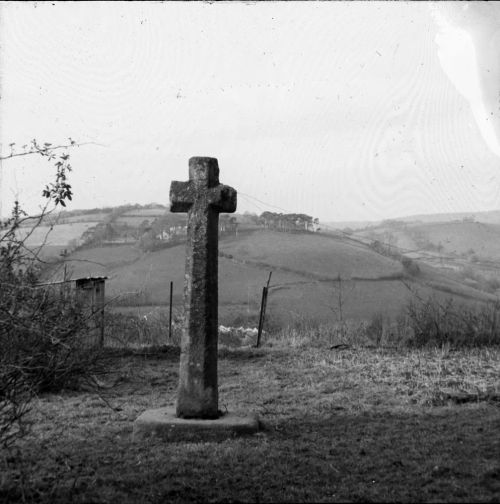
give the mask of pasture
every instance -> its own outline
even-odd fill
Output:
[[[451,222],[449,223],[441,223],[431,224],[424,226],[412,226],[413,229],[420,230],[428,236],[429,241],[436,244],[441,243],[443,247],[444,252],[458,255],[467,253],[472,249],[477,256],[484,258],[494,259],[500,256],[500,224],[489,224],[478,222]]]
[[[337,323],[341,318],[359,321],[368,320],[376,314],[395,320],[411,293],[401,281],[404,277],[401,262],[378,254],[364,245],[336,237],[313,234],[290,234],[267,230],[243,230],[236,236],[222,236],[219,245],[219,318],[223,325],[257,325],[262,289],[271,270],[272,278],[268,304],[267,324],[269,328],[291,325],[299,320],[310,319],[322,323]],[[185,256],[185,243],[145,254],[134,245],[95,247],[78,251],[66,258],[65,263],[73,277],[94,276],[107,276],[106,293],[110,306],[129,307],[129,311],[141,306],[154,307],[164,310],[168,309],[170,280],[174,282],[173,304],[176,309],[182,309]],[[463,302],[490,297],[431,267],[422,266],[422,274],[415,285],[421,296],[427,297],[436,289],[438,299],[453,296]],[[339,295],[342,296],[342,317],[338,308]],[[343,280],[339,289],[338,274]]]
[[[235,319],[244,319],[245,323],[255,323],[258,313],[262,288],[270,271],[273,271],[271,294],[269,298],[269,316],[279,325],[304,317],[324,321],[335,320],[336,280],[339,274],[346,280],[357,274],[356,280],[345,282],[345,316],[357,319],[370,317],[372,313],[383,311],[392,316],[396,314],[409,291],[397,279],[402,270],[401,263],[379,255],[365,247],[361,247],[327,237],[313,235],[289,234],[260,230],[252,232],[242,232],[236,237],[223,237],[220,242],[219,273],[219,311],[221,323],[232,324]],[[152,305],[164,306],[168,304],[169,281],[174,281],[174,307],[181,308],[184,276],[185,248],[183,244],[144,254],[134,246],[100,247],[83,250],[72,255],[65,261],[75,277],[105,275],[109,277],[106,287],[107,296],[121,306]]]
[[[19,228],[19,238],[22,239],[26,237],[26,245],[29,247],[35,247],[45,244],[49,246],[67,246],[71,240],[78,240],[84,232],[90,227],[94,226],[99,223],[95,221],[87,221],[83,222],[75,222],[64,224],[59,224],[52,226],[41,225],[33,229],[29,228]]]
[[[44,261],[52,261],[58,257],[64,250],[71,249],[72,243],[75,245],[81,237],[84,232],[90,227],[95,226],[98,222],[90,220],[81,222],[79,221],[53,225],[41,225],[33,229],[29,227],[19,227],[18,234],[19,239],[25,239],[25,245],[30,249],[37,253],[39,258]]]
[[[272,328],[292,324],[299,320],[310,319],[321,323],[338,322],[340,315],[338,309],[339,286],[336,280],[339,273],[342,277],[343,319],[368,320],[375,314],[380,313],[393,321],[411,294],[400,280],[402,269],[401,263],[377,254],[368,248],[332,237],[316,235],[292,235],[270,231],[242,231],[237,237],[223,237],[220,242],[219,273],[219,315],[222,325],[257,325],[261,292],[271,270],[273,274],[268,304],[267,327]],[[70,255],[64,262],[72,277],[95,276],[107,276],[106,293],[110,306],[129,307],[128,312],[140,306],[166,311],[169,300],[168,290],[170,281],[174,282],[173,308],[181,309],[184,276],[185,246],[182,244],[145,254],[133,245],[95,247],[78,251]],[[475,289],[464,286],[445,275],[438,279],[434,270],[427,276],[434,286],[441,287],[448,292],[437,296],[442,298],[454,292],[466,299],[479,294]],[[430,295],[432,288],[422,283],[418,288],[422,296]],[[56,277],[61,276],[63,268],[59,267]],[[145,310],[137,308],[138,315]]]
[[[415,237],[418,236],[422,239],[427,241],[435,246],[442,245],[442,254],[450,254],[458,256],[470,254],[471,248],[478,257],[485,259],[493,259],[500,256],[500,224],[496,223],[470,222],[437,222],[431,223],[409,222],[398,228],[384,226],[384,225],[355,232],[362,236],[370,236],[377,233],[382,241],[385,233],[391,233],[395,239],[395,245],[408,250],[415,250],[419,248]]]
[[[163,206],[158,206],[151,208],[142,208],[132,209],[125,212],[121,215],[128,216],[133,216],[146,218],[149,217],[153,217],[162,216],[168,213],[168,208]]]
[[[74,223],[87,222],[91,222],[95,223],[102,222],[105,218],[109,217],[109,213],[104,212],[86,213],[86,212],[81,214],[76,212],[75,210],[75,214],[63,214],[55,219],[58,221],[65,224]]]
[[[172,348],[149,355],[114,355],[111,362],[113,370],[100,393],[69,391],[37,398],[31,415],[33,430],[21,443],[18,458],[1,457],[0,500],[7,504],[24,500],[51,503],[88,502],[113,503],[160,502],[497,502],[500,498],[500,466],[499,351],[489,349],[454,352],[447,350],[394,350],[354,348],[340,351],[312,344],[309,339],[269,341],[263,348],[221,348],[219,352],[220,408],[238,412],[255,411],[262,421],[259,434],[218,442],[190,443],[132,442],[132,423],[143,410],[174,404],[178,377],[178,351]]]
[[[500,418],[499,347],[455,351],[448,344],[439,348],[411,349],[389,339],[375,340],[364,323],[377,316],[394,321],[413,294],[405,285],[402,263],[379,254],[361,244],[331,236],[280,233],[267,230],[245,231],[221,238],[219,253],[219,322],[225,325],[257,325],[261,290],[272,270],[263,347],[256,349],[235,337],[219,336],[219,404],[222,411],[258,413],[261,425],[258,434],[214,443],[162,442],[154,439],[139,443],[131,438],[133,421],[146,409],[175,405],[178,384],[179,348],[167,340],[168,283],[174,282],[174,308],[181,313],[184,275],[185,243],[145,254],[135,245],[96,247],[71,253],[65,264],[73,277],[107,275],[108,324],[105,339],[110,334],[130,349],[105,348],[109,373],[98,382],[99,386],[38,395],[29,414],[32,429],[0,461],[0,502],[189,502],[224,501],[263,502],[428,501],[494,502],[500,498],[499,438]],[[477,291],[424,264],[414,283],[423,298],[434,292],[432,286],[442,289],[436,301],[450,297],[475,303]],[[347,339],[338,333],[340,297],[342,301],[342,319],[351,323]],[[140,315],[135,325],[123,315]],[[179,321],[172,339],[178,341]]]
[[[245,263],[250,262],[257,265],[261,264],[265,267],[291,272],[321,280],[333,280],[340,274],[344,279],[352,277],[374,279],[381,278],[401,273],[402,268],[400,262],[375,254],[365,246],[349,242],[344,239],[314,234],[298,234],[282,233],[275,231],[264,230],[256,234],[247,234],[235,237],[231,237],[221,241],[219,249],[222,253],[230,254],[239,262]]]

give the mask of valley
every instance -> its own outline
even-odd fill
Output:
[[[452,298],[458,302],[471,304],[495,300],[499,282],[500,225],[470,221],[424,222],[387,221],[353,231],[333,229],[331,224],[316,231],[285,232],[263,226],[256,215],[236,215],[232,226],[221,231],[219,250],[219,318],[221,324],[255,326],[258,322],[262,288],[272,271],[266,326],[272,329],[307,321],[329,324],[343,320],[364,321],[381,314],[388,321],[394,321],[415,291],[423,298],[433,295],[442,300]],[[88,214],[72,215],[61,218],[45,238],[48,228],[40,229],[29,238],[31,246],[38,246],[44,237],[49,251],[55,251],[45,270],[45,279],[52,281],[61,280],[64,274],[70,278],[106,276],[106,299],[110,310],[142,315],[152,311],[168,310],[170,281],[174,284],[173,307],[180,310],[182,306],[185,253],[185,218],[168,212],[166,207],[152,205],[148,208],[112,209]],[[221,216],[221,222],[229,222],[227,216]]]

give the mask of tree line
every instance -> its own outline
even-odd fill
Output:
[[[319,219],[303,213],[290,213],[288,214],[265,211],[259,216],[259,224],[265,228],[285,232],[312,232],[319,231]]]

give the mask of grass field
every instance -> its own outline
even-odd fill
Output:
[[[95,221],[89,221],[85,222],[78,222],[66,224],[61,224],[55,225],[52,229],[48,226],[40,226],[34,229],[34,230],[27,239],[26,244],[29,247],[40,245],[44,243],[50,246],[66,246],[70,240],[79,239],[85,230],[97,224]],[[24,237],[30,230],[26,228],[21,228],[19,233],[22,233],[21,237]]]
[[[310,275],[318,279],[327,280],[336,278],[339,274],[346,279],[353,276],[367,278],[377,278],[401,272],[401,263],[374,253],[366,247],[356,245],[341,239],[311,234],[294,234],[271,231],[261,231],[257,234],[249,234],[239,237],[228,238],[220,243],[220,251],[231,254],[240,262],[250,261],[286,271],[296,272],[302,275]]]
[[[500,257],[500,224],[487,224],[476,222],[459,222],[457,223],[443,223],[417,227],[427,234],[429,241],[436,244],[441,243],[445,253],[461,254],[466,253],[471,249],[481,258],[496,258]]]
[[[140,258],[141,254],[140,250],[132,245],[123,245],[119,246],[95,247],[76,251],[63,260],[44,269],[43,280],[48,281],[59,281],[63,279],[65,274],[67,278],[77,279],[75,278],[107,276],[108,278],[106,286],[113,282],[113,272],[118,268],[132,264]]]
[[[115,222],[119,224],[126,224],[134,227],[138,227],[146,220],[152,223],[155,219],[160,217],[164,219],[168,220],[169,226],[182,226],[186,225],[186,216],[183,214],[172,214],[163,212],[163,214],[146,214],[142,215],[134,214],[125,214],[121,215],[116,218]]]
[[[218,502],[498,502],[500,498],[500,415],[499,350],[473,350],[466,353],[441,350],[398,351],[356,348],[340,351],[303,344],[296,346],[298,340],[283,340],[259,349],[221,349],[219,361],[220,408],[242,414],[250,411],[259,414],[262,429],[256,435],[215,442],[196,443],[151,441],[135,444],[131,438],[133,422],[145,409],[174,405],[178,376],[178,352],[174,350],[150,356],[114,357],[114,369],[103,397],[89,392],[67,392],[39,397],[32,412],[33,430],[17,447],[19,452],[0,457],[0,501],[6,504],[20,501],[51,503],[89,502],[110,503]]]
[[[138,228],[144,220],[148,220],[150,223],[156,218],[153,216],[142,216],[132,215],[134,216],[121,215],[114,220],[118,224],[126,224],[133,227],[137,227]]]
[[[133,209],[123,213],[124,216],[137,216],[145,218],[153,216],[162,216],[169,212],[168,207],[156,207],[154,208],[147,208]]]
[[[146,409],[175,405],[180,350],[176,347],[150,348],[134,354],[129,348],[167,343],[169,282],[174,281],[174,309],[181,310],[184,279],[185,244],[145,254],[133,245],[88,248],[72,254],[66,264],[73,277],[107,275],[106,292],[108,300],[117,298],[106,311],[106,339],[116,329],[116,341],[130,343],[128,351],[110,350],[109,372],[100,389],[69,390],[36,396],[30,416],[31,432],[0,456],[0,502],[75,503],[263,502],[500,502],[500,348],[453,350],[448,346],[418,350],[405,348],[386,331],[382,341],[355,329],[378,314],[393,321],[413,294],[402,281],[402,264],[351,241],[319,235],[289,234],[259,230],[221,239],[219,262],[219,323],[226,325],[256,326],[262,288],[272,270],[263,347],[258,349],[233,342],[234,335],[219,338],[219,409],[240,414],[257,412],[262,426],[257,434],[214,443],[162,442],[154,439],[141,443],[132,441],[133,421]],[[484,294],[425,264],[412,287],[425,299],[436,289],[436,302],[452,297],[473,304]],[[353,323],[347,338],[337,331],[340,293],[343,319]],[[134,322],[119,313],[138,316]],[[473,320],[463,312],[464,324]]]
[[[402,269],[401,263],[376,253],[365,246],[336,238],[309,234],[291,234],[258,230],[239,233],[237,237],[223,237],[220,242],[219,273],[219,317],[222,324],[235,324],[256,325],[260,307],[262,288],[272,270],[272,277],[268,303],[268,325],[285,326],[293,324],[296,320],[313,319],[319,322],[336,322],[339,318],[338,306],[339,288],[336,279],[340,273],[342,280],[343,318],[368,321],[376,312],[393,319],[397,316],[410,293],[401,281]],[[185,244],[144,254],[134,245],[99,247],[81,250],[70,256],[66,263],[74,278],[85,276],[107,276],[106,296],[122,306],[153,305],[166,306],[169,301],[169,284],[174,281],[174,307],[180,309],[182,305],[185,259]],[[481,299],[487,296],[429,267],[425,267],[418,288],[422,296],[428,296],[434,288],[442,289],[441,297],[458,296],[461,300]]]
[[[441,222],[424,224],[418,223],[408,223],[406,228],[399,229],[381,226],[369,230],[357,232],[361,235],[368,236],[373,233],[377,233],[383,238],[384,232],[390,232],[396,239],[395,245],[404,249],[411,250],[418,248],[414,238],[416,232],[436,246],[442,244],[442,253],[459,255],[468,253],[472,248],[477,256],[487,259],[494,259],[500,257],[500,224],[492,224],[477,222]]]
[[[369,317],[372,313],[382,310],[392,316],[396,313],[408,292],[401,283],[389,280],[372,281],[378,276],[397,274],[401,271],[401,264],[369,251],[321,236],[289,235],[283,233],[258,231],[254,233],[242,233],[236,238],[225,238],[220,241],[219,276],[219,299],[221,323],[228,324],[238,318],[255,323],[260,305],[261,292],[270,271],[273,271],[271,294],[269,298],[269,319],[284,325],[298,317],[308,317],[323,321],[332,320],[336,280],[339,273],[345,278],[355,274],[366,277],[368,281],[346,282],[345,315],[352,318]],[[174,281],[174,306],[179,308],[182,304],[185,258],[185,244],[145,254],[132,246],[94,248],[80,251],[69,258],[68,264],[75,276],[108,276],[106,290],[108,298],[130,300],[130,304],[165,305],[169,302],[169,283]],[[397,303],[387,303],[388,299],[397,300]],[[137,297],[129,293],[142,293]]]
[[[65,223],[87,222],[87,221],[96,223],[103,221],[107,217],[109,217],[110,213],[100,212],[85,214],[69,215],[62,217]]]

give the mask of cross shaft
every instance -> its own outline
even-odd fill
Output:
[[[218,407],[217,358],[218,317],[218,224],[220,212],[233,213],[236,209],[237,192],[231,187],[219,184],[219,171],[217,158],[194,157],[189,160],[189,182],[172,182],[170,192],[170,212],[187,212],[188,220],[184,296],[185,320],[181,342],[179,386],[176,410],[178,418],[215,418],[219,415]]]

